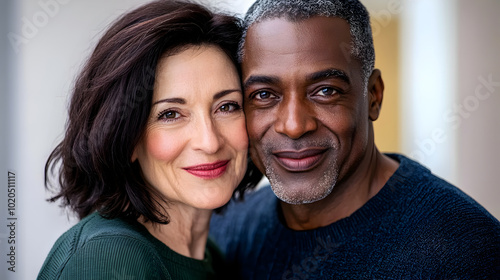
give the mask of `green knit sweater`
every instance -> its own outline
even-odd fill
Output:
[[[224,270],[222,256],[212,241],[208,240],[204,260],[197,260],[180,255],[169,248],[150,234],[145,227],[138,223],[130,223],[122,219],[106,219],[95,213],[83,219],[60,237],[53,247],[43,265],[37,279],[135,279],[221,279]]]

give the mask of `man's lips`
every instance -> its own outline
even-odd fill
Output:
[[[294,172],[303,172],[308,171],[316,166],[320,162],[324,155],[327,149],[323,148],[314,148],[300,151],[285,151],[273,152],[273,154],[279,164],[284,168],[289,171]]]
[[[195,176],[205,179],[214,179],[219,177],[223,175],[225,172],[230,161],[231,160],[225,160],[221,161],[218,161],[213,163],[203,164],[192,166],[182,168],[187,171],[189,173]]]

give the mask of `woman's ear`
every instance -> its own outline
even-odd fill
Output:
[[[134,162],[138,159],[138,152],[139,146],[141,142],[139,142],[139,144],[138,142],[134,148],[131,158],[131,162],[133,163]]]
[[[382,104],[383,97],[384,85],[381,75],[381,71],[378,69],[374,69],[369,79],[368,84],[369,113],[369,120],[373,121],[377,120],[379,116]]]

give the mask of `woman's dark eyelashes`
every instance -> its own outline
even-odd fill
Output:
[[[242,109],[241,105],[239,103],[235,102],[227,102],[223,104],[216,110],[218,110],[223,113],[227,113],[237,111]]]
[[[161,120],[172,121],[176,120],[182,117],[182,115],[178,110],[169,108],[171,109],[166,109],[162,111],[157,114],[157,120]],[[217,108],[216,112],[218,111],[222,113],[231,113],[233,112],[242,110],[242,106],[237,102],[224,102],[222,105]]]
[[[168,120],[174,120],[180,117],[180,113],[175,110],[169,109],[167,109],[162,111],[158,114],[157,119],[159,120],[163,119]]]

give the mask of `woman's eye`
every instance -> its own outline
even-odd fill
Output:
[[[339,92],[333,88],[329,87],[324,87],[326,88],[323,88],[318,91],[317,91],[316,95],[323,96],[331,96]]]
[[[170,111],[165,111],[160,113],[158,117],[159,119],[172,120],[176,119],[180,117],[180,114],[178,112],[169,110]]]
[[[224,112],[230,112],[235,111],[240,109],[242,107],[239,104],[235,103],[226,103],[219,107],[219,111]]]

